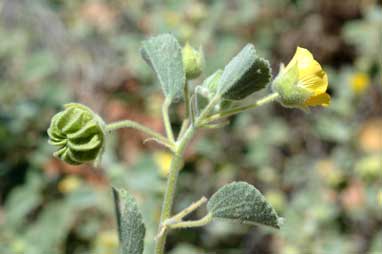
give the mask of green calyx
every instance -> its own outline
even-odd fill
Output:
[[[288,107],[302,107],[307,99],[311,96],[311,92],[307,89],[300,85],[299,86],[299,82],[298,69],[297,64],[287,68],[282,67],[279,74],[275,79],[272,84],[272,91],[279,93],[279,101],[283,106]]]
[[[203,67],[203,54],[201,49],[199,50],[195,50],[195,49],[191,47],[189,43],[186,43],[182,50],[183,65],[186,77],[189,80],[195,79],[201,75]]]
[[[48,132],[50,144],[57,147],[59,149],[53,155],[68,163],[73,165],[77,165],[92,161],[98,161],[103,151],[105,136],[105,125],[102,119],[86,106],[76,103],[72,103],[64,105],[65,109],[52,117]]]

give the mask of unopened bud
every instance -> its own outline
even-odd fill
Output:
[[[189,43],[186,43],[182,50],[183,62],[183,66],[185,71],[186,77],[186,78],[190,80],[199,77],[202,72],[203,62],[203,54],[201,50],[195,50],[195,49],[191,47]]]

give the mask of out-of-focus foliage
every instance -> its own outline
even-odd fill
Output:
[[[177,211],[204,195],[208,197],[224,184],[237,180],[245,180],[257,187],[285,220],[280,232],[258,227],[250,228],[224,221],[215,222],[204,228],[180,231],[170,235],[168,247],[172,254],[219,253],[329,253],[377,253],[382,251],[382,215],[378,195],[382,189],[382,79],[381,75],[382,23],[382,7],[379,1],[285,0],[254,1],[249,0],[218,1],[174,0],[165,1],[143,0],[87,0],[1,0],[0,8],[0,253],[53,254],[117,253],[118,238],[110,185],[128,189],[135,197],[142,211],[146,227],[146,253],[152,253],[152,240],[155,236],[166,173],[158,159],[158,146],[152,143],[142,144],[144,137],[131,130],[124,130],[108,138],[101,169],[94,169],[90,165],[70,166],[52,158],[46,132],[51,116],[60,110],[62,104],[74,101],[88,105],[108,121],[130,118],[162,131],[159,105],[164,100],[157,82],[139,54],[142,40],[152,35],[170,31],[183,44],[202,45],[206,66],[204,78],[223,66],[247,43],[254,43],[258,56],[270,58],[274,74],[279,70],[276,63],[289,61],[297,45],[310,49],[328,73],[332,104],[326,109],[314,109],[309,113],[285,109],[277,105],[269,106],[233,118],[225,130],[206,132],[206,138],[196,137],[193,150],[187,151],[185,168],[181,170]],[[172,118],[175,125],[180,125],[177,113],[181,115],[184,109],[176,105]],[[205,210],[192,216],[200,219]],[[192,84],[199,84],[201,79],[196,79]]]

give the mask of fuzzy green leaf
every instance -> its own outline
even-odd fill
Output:
[[[247,44],[228,64],[225,68],[218,84],[218,91],[225,99],[234,100],[240,100],[265,87],[271,81],[271,69],[268,61],[257,56],[255,48],[253,44]]]
[[[179,44],[175,37],[169,34],[163,34],[144,41],[141,51],[143,59],[149,64],[156,74],[159,80],[162,89],[166,97],[170,97],[171,101],[182,96],[184,84],[185,84],[185,75],[183,67],[182,52]]]
[[[113,188],[113,193],[115,201],[117,219],[119,236],[121,253],[124,254],[142,254],[144,249],[145,226],[143,222],[142,215],[135,200],[126,190]]]
[[[245,182],[234,182],[224,186],[217,191],[210,199],[207,205],[208,212],[212,213],[214,218],[219,218],[237,220],[242,223],[251,224],[262,224],[276,228],[280,228],[281,220],[271,205],[267,202],[262,194],[253,186]]]

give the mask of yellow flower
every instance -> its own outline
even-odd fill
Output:
[[[66,177],[58,183],[58,190],[63,193],[69,193],[76,190],[81,184],[81,179],[76,176],[71,175]]]
[[[314,58],[312,54],[306,49],[298,47],[294,56],[287,66],[281,69],[279,74],[274,81],[272,87],[275,92],[279,93],[280,98],[279,99],[284,106],[291,107],[300,107],[304,108],[311,106],[328,106],[330,102],[330,96],[326,91],[328,87],[328,78],[326,73],[318,62]]]
[[[378,194],[378,202],[379,206],[381,206],[382,208],[382,190],[380,190]]]
[[[365,73],[361,72],[356,72],[358,73],[353,74],[350,79],[350,84],[352,89],[355,94],[360,94],[366,90],[369,86],[370,84],[370,80],[369,76]]]
[[[165,177],[168,175],[171,163],[172,157],[171,153],[165,152],[158,152],[154,153],[154,160],[157,165],[159,172],[161,176]]]

